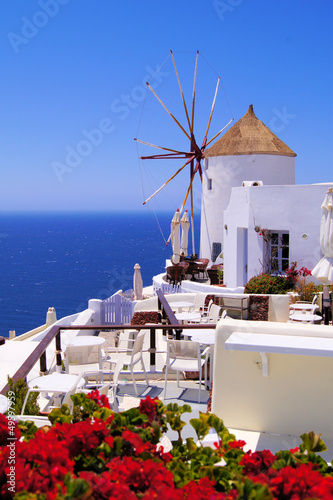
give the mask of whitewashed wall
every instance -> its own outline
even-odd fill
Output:
[[[279,231],[289,231],[290,262],[297,261],[299,267],[306,267],[311,270],[321,257],[319,239],[321,212],[321,204],[330,184],[317,184],[313,185],[275,186],[247,187],[241,187],[233,188],[229,204],[224,214],[224,222],[228,227],[224,232],[224,259],[225,269],[224,280],[228,287],[244,286],[243,273],[239,271],[247,264],[247,280],[262,272],[263,250],[263,239],[254,229],[256,225],[262,228]],[[243,254],[244,250],[241,241],[242,233],[247,232],[247,259]]]

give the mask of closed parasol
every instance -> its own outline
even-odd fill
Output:
[[[333,284],[333,191],[330,187],[322,204],[322,212],[320,232],[320,246],[323,256],[312,271],[311,274],[325,284]]]
[[[188,252],[188,236],[190,224],[187,210],[186,209],[181,219],[181,227],[182,231],[181,238],[181,244],[180,253],[186,257]]]
[[[176,212],[177,213],[175,213],[171,223],[171,238],[173,253],[172,260],[173,264],[178,264],[180,261],[180,213],[178,208]]]
[[[324,284],[324,294],[325,324],[328,324],[329,293],[327,285],[333,284],[333,192],[332,187],[330,187],[321,206],[322,212],[320,231],[320,246],[323,256],[312,271],[311,274]]]

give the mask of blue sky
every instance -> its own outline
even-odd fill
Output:
[[[2,0],[0,7],[0,55],[1,75],[0,88],[1,124],[0,159],[1,165],[0,210],[143,210],[143,197],[150,194],[149,179],[153,177],[157,187],[182,164],[174,162],[171,166],[151,164],[147,166],[138,161],[138,149],[133,137],[145,140],[160,137],[166,139],[162,146],[188,148],[188,141],[149,91],[147,96],[144,83],[148,79],[170,104],[171,110],[183,122],[183,112],[169,53],[173,49],[187,96],[191,96],[195,51],[200,50],[195,120],[199,127],[198,142],[202,140],[202,124],[206,125],[218,74],[222,79],[211,128],[211,137],[233,117],[236,121],[245,114],[250,103],[259,118],[296,152],[296,180],[297,184],[333,181],[333,4],[331,0],[312,1],[280,0],[194,0],[190,1],[114,0]],[[172,188],[177,203],[187,187],[187,178],[176,180]],[[170,202],[169,195],[156,200],[156,208],[166,208]],[[165,62],[160,76],[154,77],[155,70]]]

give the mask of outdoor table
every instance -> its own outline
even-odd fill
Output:
[[[211,385],[213,373],[214,348],[215,342],[215,330],[211,329],[187,329],[183,332],[185,336],[191,337],[191,341],[198,342],[201,344],[210,346],[210,368],[209,373],[210,383],[210,387]]]
[[[180,313],[182,312],[182,308],[188,308],[193,307],[194,303],[193,302],[185,301],[178,301],[176,302],[169,302],[171,309],[178,309],[178,313]]]
[[[313,312],[319,308],[320,307],[311,303],[298,303],[300,304],[295,303],[290,305],[290,309],[293,311],[306,311]]]
[[[40,389],[41,392],[47,392],[66,393],[72,389],[77,380],[77,375],[58,373],[57,372],[49,375],[42,376],[32,379],[28,382],[28,386],[30,389],[35,388]],[[82,377],[77,387],[79,388],[83,387],[85,381]]]
[[[96,336],[74,336],[76,337],[67,338],[63,340],[63,343],[68,346],[86,347],[93,346],[98,346],[103,345],[106,341],[106,339],[102,337]]]
[[[320,321],[322,320],[322,316],[316,314],[300,313],[294,313],[289,316],[289,319],[292,321],[306,323],[312,324],[315,321]]]
[[[176,313],[175,315],[177,319],[178,320],[182,322],[186,321],[193,322],[200,322],[201,316],[202,315],[198,312],[183,312],[179,313]]]

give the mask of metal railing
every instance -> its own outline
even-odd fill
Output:
[[[178,321],[165,297],[161,291],[157,291],[159,308],[162,314],[162,324],[157,324],[133,325],[128,324],[108,325],[54,325],[39,343],[36,348],[28,357],[12,377],[14,384],[20,379],[25,379],[28,374],[35,364],[40,360],[40,370],[41,374],[47,374],[46,349],[55,338],[56,346],[56,366],[58,371],[62,371],[62,366],[61,331],[68,330],[96,330],[100,331],[115,330],[135,330],[139,331],[143,329],[150,331],[150,347],[148,350],[150,354],[150,362],[151,368],[156,366],[156,330],[161,330],[179,339],[183,330],[190,329],[215,329],[217,324],[191,324],[181,325]],[[9,389],[8,383],[0,392],[3,396]]]

